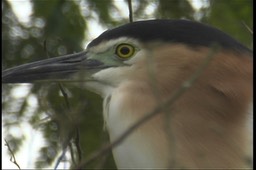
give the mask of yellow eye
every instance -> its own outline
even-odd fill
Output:
[[[119,44],[116,48],[116,52],[114,52],[118,55],[117,56],[123,59],[127,59],[131,57],[135,52],[135,47],[133,45],[129,44],[122,43],[124,44]]]

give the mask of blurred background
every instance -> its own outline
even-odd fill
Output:
[[[2,169],[19,169],[10,159],[14,155],[17,163],[21,169],[34,168],[53,168],[60,162],[57,169],[69,169],[76,166],[80,161],[88,158],[92,153],[96,152],[104,145],[109,144],[108,135],[103,129],[102,100],[99,96],[71,83],[38,83],[28,84],[2,85]],[[106,30],[129,22],[129,13],[127,0],[2,0],[2,70],[25,63],[72,53],[82,51],[90,41]],[[162,18],[167,19],[178,18],[194,20],[212,25],[227,33],[249,48],[252,48],[253,0],[153,0],[132,0],[133,16],[134,21],[148,19]],[[116,169],[111,151],[83,168],[104,169],[108,168]]]

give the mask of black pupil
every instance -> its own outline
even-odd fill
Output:
[[[125,55],[129,54],[130,50],[128,47],[122,47],[120,50],[121,54]]]

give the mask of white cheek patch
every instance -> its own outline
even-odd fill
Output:
[[[117,87],[119,83],[123,81],[126,76],[124,74],[128,71],[129,67],[122,66],[124,67],[111,67],[100,71],[92,75],[92,76],[94,79],[103,83],[109,84],[110,86]]]
[[[93,74],[92,76],[95,80],[102,81],[106,82],[107,81],[111,82],[111,78],[113,77],[112,75],[116,68],[112,67],[108,68],[107,68],[97,72],[98,73]]]

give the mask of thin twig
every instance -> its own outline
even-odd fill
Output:
[[[58,157],[60,158],[58,158],[56,163],[54,169],[55,170],[57,169],[60,163],[63,159],[65,156],[67,149],[67,147],[65,147],[62,152],[61,156]]]
[[[74,141],[78,154],[78,161],[80,162],[82,159],[82,152],[80,144],[80,135],[79,130],[76,126],[76,132],[75,141]]]
[[[73,129],[69,130],[69,131],[66,138],[65,138],[63,143],[62,144],[62,153],[57,160],[56,164],[55,165],[54,170],[56,170],[58,167],[60,163],[64,158],[66,153],[69,146],[70,145],[72,145],[71,141],[74,136],[74,131],[76,130]]]
[[[253,34],[253,31],[243,20],[242,23],[251,34]]]
[[[47,49],[47,41],[46,38],[43,42],[43,47],[46,54],[47,58],[50,58],[50,56]]]
[[[175,91],[174,92],[169,99],[166,100],[162,105],[157,107],[151,112],[147,114],[142,118],[135,123],[120,136],[113,142],[111,144],[107,145],[98,151],[93,153],[89,158],[84,161],[83,161],[75,168],[77,169],[81,169],[82,167],[86,167],[88,164],[102,156],[107,153],[111,151],[111,149],[117,146],[118,145],[125,139],[136,129],[143,124],[155,116],[163,111],[163,108],[169,108],[184,92],[190,88],[197,79],[203,72],[205,70],[216,53],[219,51],[220,47],[218,44],[213,44],[212,48],[210,48],[210,51],[208,55],[203,62],[193,74],[185,81],[183,83],[180,87],[180,88]]]
[[[169,106],[168,108],[164,107],[163,108],[163,103],[162,99],[160,95],[159,87],[156,85],[159,85],[155,82],[157,82],[156,70],[154,70],[154,67],[153,62],[154,64],[152,53],[153,55],[153,51],[150,51],[148,54],[148,60],[147,58],[148,64],[148,74],[150,82],[149,82],[152,88],[151,88],[153,92],[156,102],[158,105],[158,106],[162,107],[162,111],[165,113],[165,117],[163,117],[164,121],[165,128],[167,135],[169,143],[169,149],[171,152],[172,153],[172,157],[170,157],[169,163],[170,167],[168,168],[171,168],[171,164],[174,168],[175,164],[175,140],[169,121],[170,123],[171,115],[172,115]]]
[[[163,107],[163,103],[162,99],[160,95],[159,87],[158,87],[156,82],[157,82],[156,70],[154,70],[155,68],[153,64],[154,63],[153,59],[154,59],[152,55],[153,55],[153,51],[149,51],[148,53],[147,62],[148,74],[150,82],[149,83],[153,92],[157,105],[163,108],[163,112],[165,113],[165,117],[163,117],[165,124],[165,130],[166,130],[169,143],[169,149],[173,154],[169,161],[170,167],[171,169],[171,164],[174,168],[175,164],[175,139],[169,122],[171,118],[171,113],[170,108]]]
[[[132,23],[133,21],[133,15],[132,4],[131,0],[127,0],[128,4],[129,12],[129,22]]]
[[[74,165],[76,165],[76,163],[74,155],[73,146],[72,148],[72,144],[71,141],[68,145],[70,152],[71,159]]]
[[[58,83],[59,89],[60,89],[63,96],[68,109],[70,112],[70,105],[68,100],[68,96],[61,83],[60,82]]]
[[[16,160],[15,156],[10,146],[6,140],[7,139],[3,139],[5,140],[5,146],[7,146],[9,153],[10,151],[11,156],[10,161],[16,165],[19,169],[20,170],[21,169],[19,165]]]

